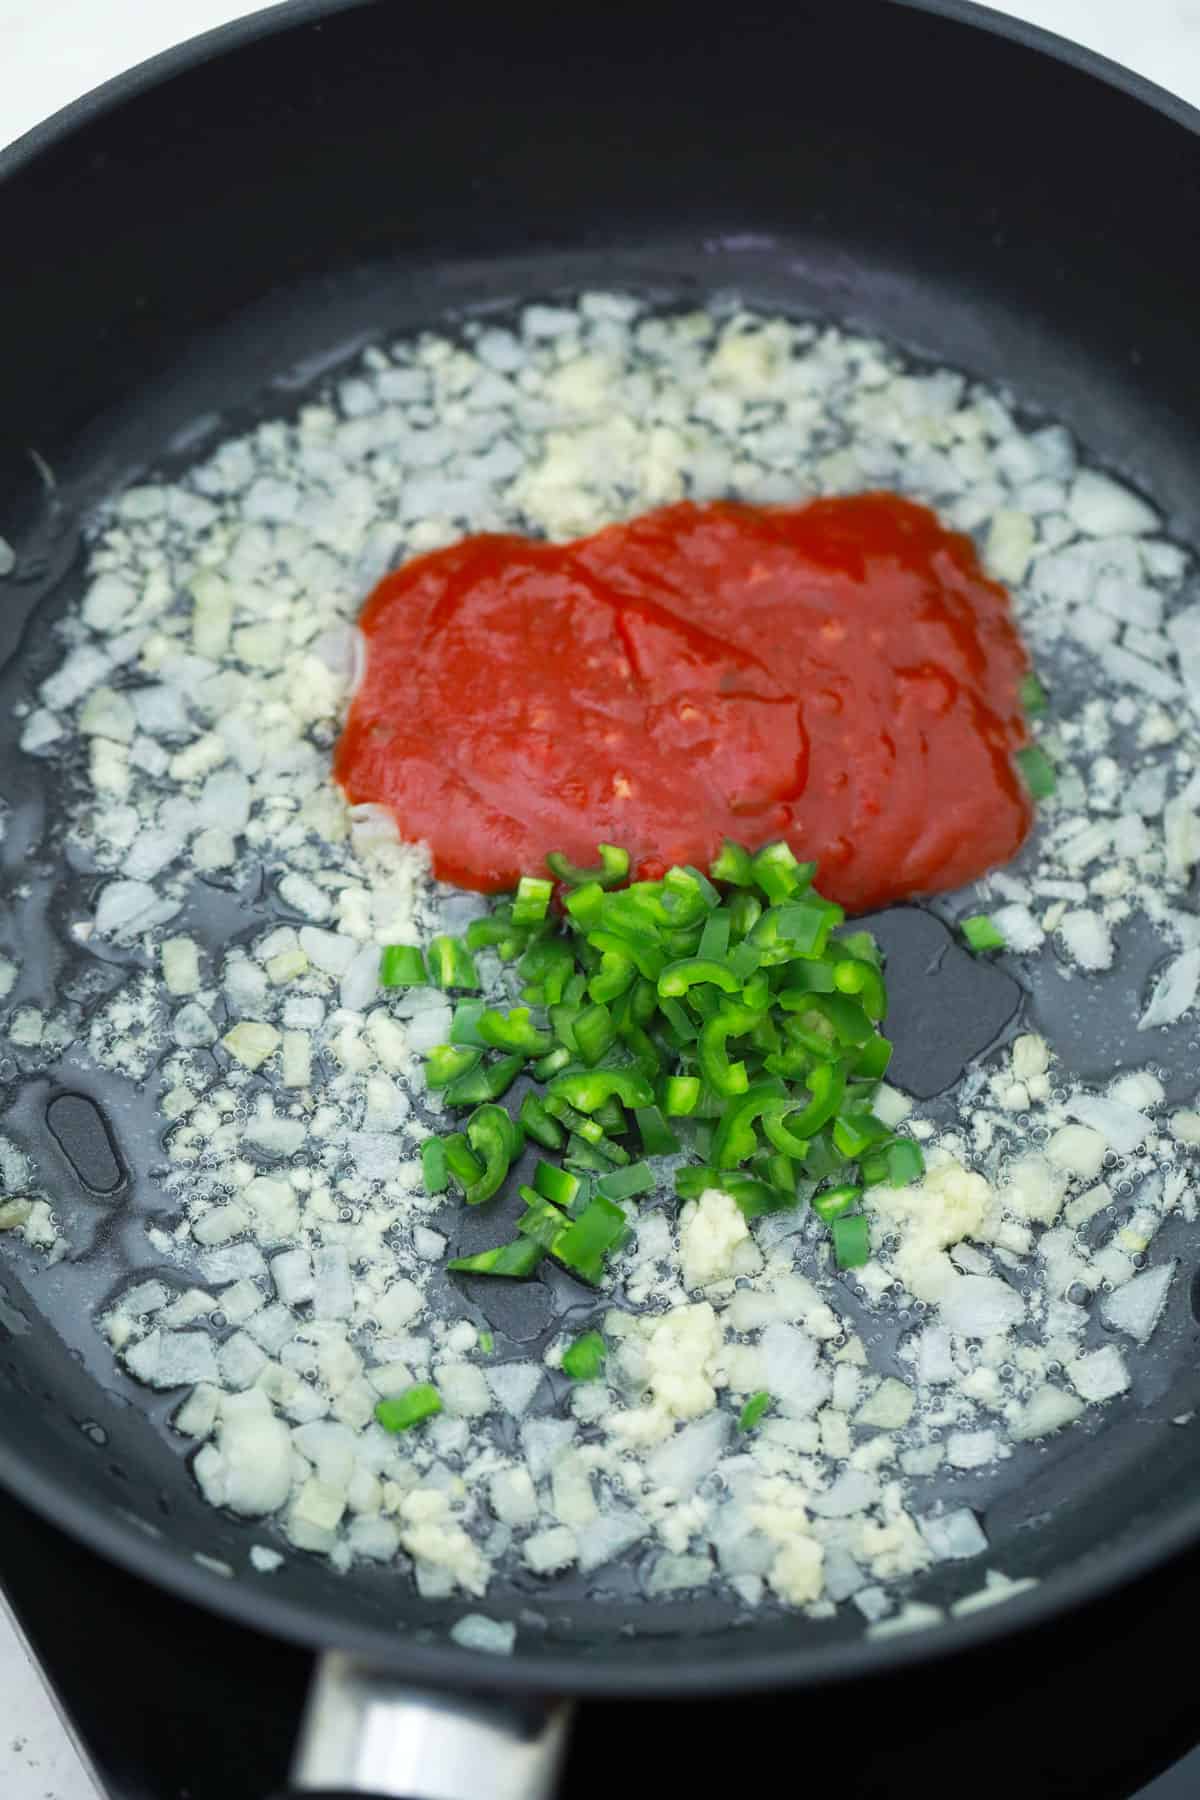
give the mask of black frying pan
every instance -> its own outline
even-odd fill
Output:
[[[1200,542],[1200,362],[1195,353],[1195,296],[1200,286],[1200,142],[1190,109],[1087,54],[968,5],[799,0],[703,13],[676,0],[655,0],[629,14],[473,5],[436,9],[298,0],[160,58],[80,103],[0,157],[0,527],[20,551],[22,579],[0,589],[4,712],[54,658],[45,627],[78,590],[85,509],[143,465],[186,459],[197,421],[218,413],[230,430],[369,336],[438,321],[449,312],[603,282],[679,298],[736,286],[750,302],[863,326],[1012,390],[1019,404],[1066,422],[1091,454],[1153,493],[1175,537]],[[463,1604],[419,1601],[405,1579],[294,1556],[270,1579],[222,1577],[198,1556],[245,1568],[246,1528],[203,1504],[158,1401],[119,1376],[85,1313],[122,1275],[123,1224],[154,1202],[134,1149],[153,1125],[134,1111],[115,1122],[116,1164],[82,1115],[48,1130],[45,1109],[64,1086],[55,1071],[21,1082],[11,1057],[0,1064],[5,1099],[62,1204],[92,1219],[95,1250],[82,1266],[40,1275],[11,1252],[2,1263],[0,1480],[69,1532],[176,1593],[297,1642],[349,1652],[387,1676],[457,1691],[659,1695],[824,1682],[954,1653],[1048,1619],[1200,1540],[1200,1427],[1171,1424],[1200,1398],[1185,1283],[1178,1281],[1153,1380],[1088,1427],[1014,1457],[985,1518],[995,1564],[1040,1584],[1005,1606],[928,1632],[868,1643],[857,1620],[774,1617],[735,1631],[725,1602],[613,1604],[493,1588],[487,1611],[522,1622],[514,1658],[486,1662],[445,1639]],[[2,883],[54,876],[38,859],[44,796],[0,724],[0,780],[14,807]],[[342,1666],[322,1693],[308,1779],[349,1769],[332,1751],[331,1706],[348,1734],[366,1703]],[[549,1758],[534,1751],[500,1783],[505,1750],[477,1719],[475,1793],[544,1792]],[[65,956],[52,904],[48,934],[24,954],[50,978]],[[920,1591],[935,1602],[959,1590],[943,1568]],[[390,1778],[392,1793],[425,1792],[417,1770]]]

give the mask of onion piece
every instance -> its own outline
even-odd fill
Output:
[[[1152,996],[1138,1022],[1138,1031],[1144,1031],[1162,1025],[1175,1023],[1196,1004],[1200,985],[1200,948],[1193,948],[1185,951],[1168,963],[1160,973]]]
[[[512,1655],[516,1637],[516,1624],[510,1621],[498,1621],[481,1614],[467,1614],[451,1628],[450,1637],[462,1647],[494,1655]]]
[[[1153,1131],[1152,1123],[1145,1115],[1133,1108],[1105,1097],[1081,1094],[1068,1099],[1064,1108],[1071,1117],[1101,1133],[1114,1150],[1123,1155],[1130,1155]]]
[[[224,1397],[214,1445],[205,1446],[195,1460],[194,1471],[207,1500],[246,1517],[263,1517],[284,1506],[291,1488],[292,1468],[291,1437],[284,1423],[276,1417],[266,1396],[255,1388],[243,1394]]]
[[[1105,1296],[1101,1304],[1101,1314],[1107,1324],[1130,1335],[1140,1344],[1145,1344],[1156,1329],[1165,1307],[1170,1286],[1178,1264],[1174,1260],[1160,1267],[1137,1274],[1119,1289]]]
[[[965,1560],[985,1552],[988,1547],[988,1540],[974,1513],[964,1507],[938,1515],[928,1515],[918,1520],[918,1527],[935,1560]]]

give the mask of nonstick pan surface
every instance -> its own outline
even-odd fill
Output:
[[[1068,424],[1092,456],[1153,494],[1175,538],[1200,543],[1200,365],[1194,351],[1194,296],[1200,283],[1200,144],[1190,110],[1094,58],[969,6],[913,7],[875,0],[741,7],[716,16],[659,0],[628,15],[564,15],[560,9],[293,4],[184,47],[82,102],[0,158],[0,524],[21,558],[0,612],[0,782],[12,807],[0,889],[3,929],[45,989],[65,974],[69,884],[42,851],[52,793],[14,748],[13,706],[55,658],[48,627],[79,591],[87,509],[142,468],[185,464],[199,442],[294,402],[356,345],[470,310],[606,283],[677,301],[735,288],[748,302],[861,327],[1010,389],[1021,407]],[[478,1659],[445,1639],[463,1603],[419,1601],[405,1578],[362,1567],[345,1576],[298,1554],[267,1580],[217,1572],[245,1568],[248,1528],[206,1507],[164,1419],[176,1397],[153,1398],[115,1371],[90,1309],[128,1277],[153,1193],[154,1106],[63,1066],[25,1077],[10,1056],[0,1066],[8,1128],[27,1141],[87,1252],[47,1273],[10,1251],[2,1264],[0,1480],[72,1534],[174,1591],[285,1638],[358,1650],[379,1665],[440,1682],[479,1680]],[[1200,1537],[1200,1427],[1180,1423],[1200,1397],[1186,1276],[1131,1395],[1057,1441],[1015,1454],[983,1506],[993,1565],[1041,1584],[1006,1607],[923,1634],[868,1643],[859,1620],[771,1616],[738,1629],[725,1601],[601,1603],[569,1588],[492,1587],[487,1611],[520,1622],[516,1656],[487,1664],[490,1683],[643,1694],[827,1680],[965,1648],[1080,1603]],[[1104,1021],[1108,1071],[1137,1059],[1124,1015]],[[1162,1047],[1181,1100],[1195,1091],[1182,1040]],[[66,1092],[87,1094],[109,1118],[111,1144],[86,1107],[46,1112]],[[962,1590],[936,1571],[919,1591],[934,1602]],[[1177,1226],[1168,1250],[1196,1266],[1187,1227]]]

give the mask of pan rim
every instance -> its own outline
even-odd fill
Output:
[[[231,1580],[200,1564],[182,1547],[148,1538],[132,1520],[61,1487],[0,1438],[0,1485],[48,1522],[129,1573],[239,1625],[315,1651],[339,1649],[430,1686],[568,1694],[582,1698],[662,1699],[681,1694],[736,1695],[754,1690],[818,1688],[850,1679],[878,1677],[986,1648],[1036,1629],[1125,1588],[1200,1540],[1200,1498],[1130,1544],[1094,1553],[1077,1567],[1052,1574],[1005,1603],[925,1630],[807,1650],[788,1645],[726,1659],[692,1655],[687,1638],[674,1639],[671,1657],[632,1666],[617,1645],[591,1660],[520,1648],[511,1658],[488,1659],[451,1643],[421,1643],[380,1627],[316,1615],[312,1607],[265,1583]],[[284,31],[303,29],[374,0],[278,0],[275,4],[185,41],[94,88],[0,150],[0,183],[11,178],[94,122],[174,77]],[[1152,81],[1057,33],[968,0],[887,0],[891,4],[1001,37],[1101,82],[1200,137],[1200,111]]]
[[[30,161],[69,138],[71,134],[155,86],[202,63],[284,31],[313,24],[331,16],[373,4],[373,0],[274,0],[273,4],[188,39],[137,64],[68,103],[0,149],[0,182],[14,176]],[[1200,134],[1200,108],[1103,54],[1052,31],[973,0],[885,0],[888,4],[946,19],[1007,39],[1099,80],[1160,113],[1193,134]]]

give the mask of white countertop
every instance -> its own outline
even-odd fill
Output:
[[[65,104],[127,68],[191,36],[255,10],[237,0],[0,0],[0,147]],[[1022,4],[993,0],[997,10],[1028,19],[1089,46],[1200,105],[1200,0],[1027,0]],[[97,1794],[11,1622],[0,1607],[0,1795],[6,1800],[97,1800]]]

